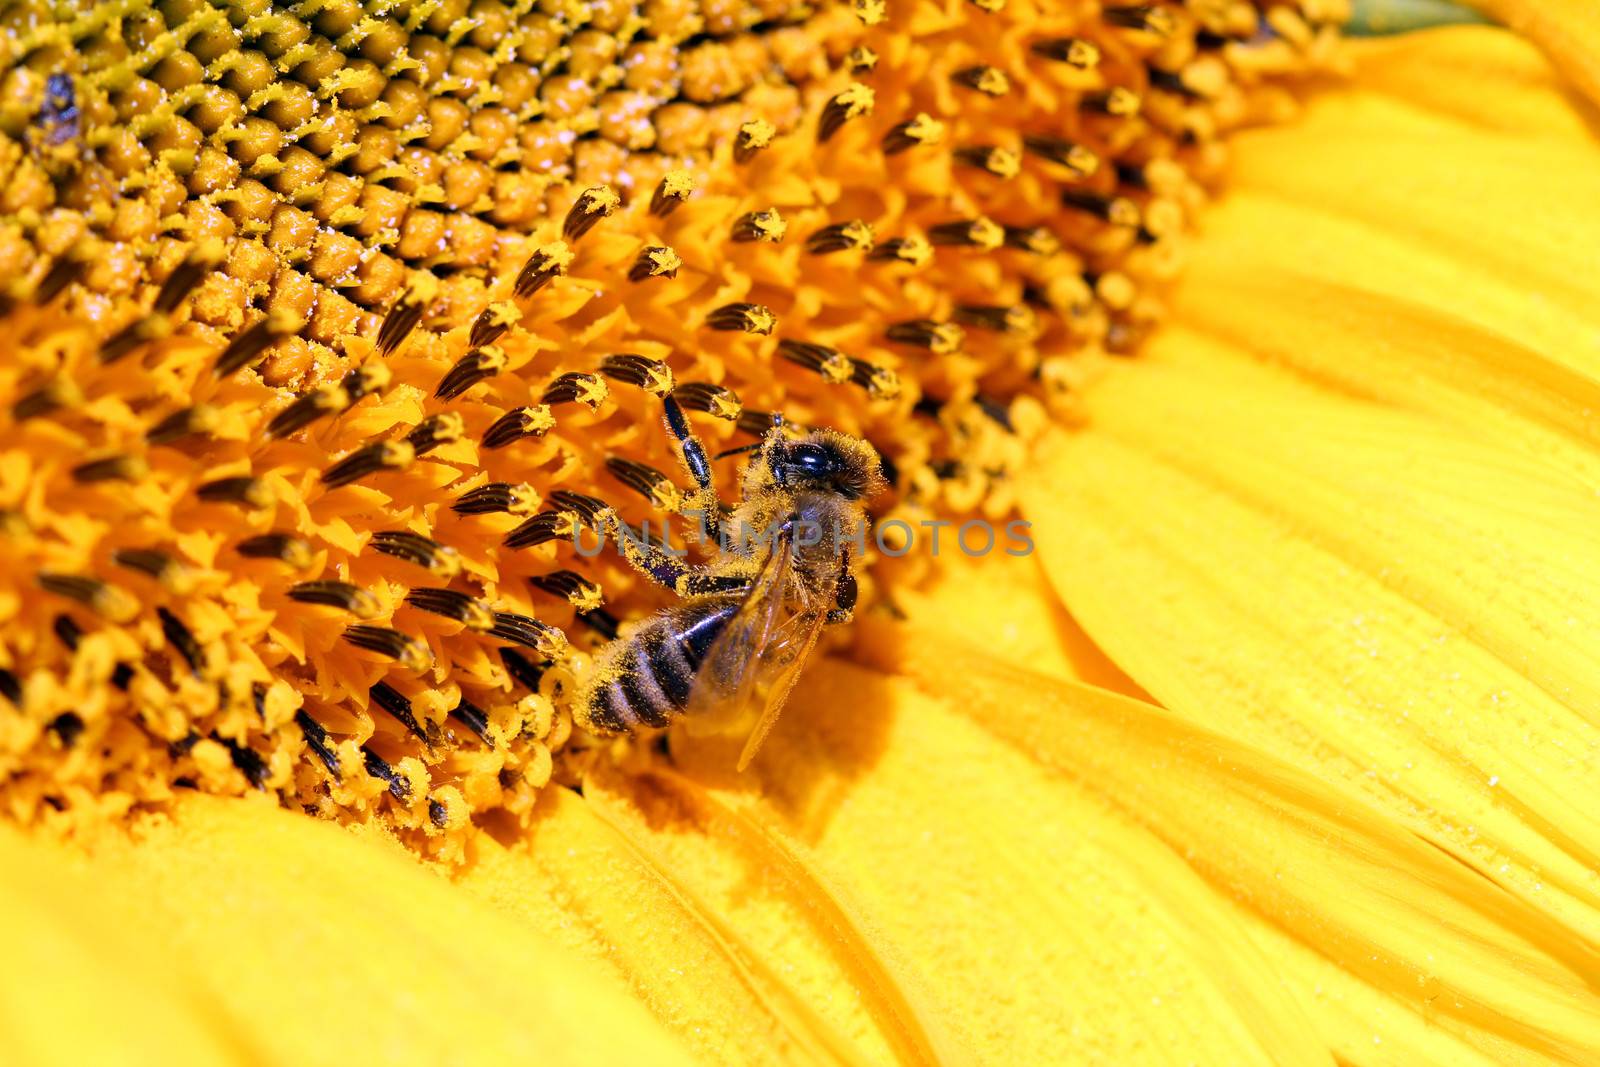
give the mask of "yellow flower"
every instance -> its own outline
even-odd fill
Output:
[[[1600,1057],[1600,1003],[1595,996],[1600,841],[1585,800],[1595,794],[1597,598],[1588,595],[1598,464],[1592,432],[1597,150],[1586,114],[1540,55],[1504,30],[1463,29],[1356,46],[1353,83],[1317,93],[1291,125],[1238,137],[1225,197],[1202,213],[1171,313],[1135,359],[1101,365],[1071,428],[1042,428],[1015,495],[1037,551],[969,560],[949,545],[926,577],[883,569],[891,611],[863,612],[848,652],[816,660],[750,775],[734,776],[714,743],[586,762],[581,792],[547,787],[517,803],[472,803],[482,767],[449,767],[470,820],[432,827],[381,785],[331,797],[286,748],[270,751],[262,780],[325,811],[382,815],[345,828],[267,802],[153,787],[180,765],[211,792],[245,792],[236,736],[215,696],[216,733],[178,757],[127,741],[114,758],[62,745],[50,760],[11,766],[13,817],[49,823],[52,802],[160,804],[131,825],[75,820],[83,848],[0,826],[0,935],[11,950],[0,988],[7,1062],[92,1062],[638,1062],[1422,1064],[1589,1063]],[[321,708],[374,680],[333,656],[294,684]],[[446,772],[415,757],[405,780],[432,784]],[[454,865],[430,870],[414,857],[432,841]],[[316,515],[318,536],[337,537],[343,516]]]

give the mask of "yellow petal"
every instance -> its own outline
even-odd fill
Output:
[[[1600,943],[1600,826],[1589,801],[1600,785],[1600,595],[1593,532],[1600,527],[1592,409],[1600,345],[1591,320],[1600,297],[1588,258],[1600,231],[1596,146],[1553,120],[1525,139],[1508,122],[1465,123],[1428,105],[1436,86],[1452,81],[1490,117],[1503,84],[1523,86],[1522,110],[1551,114],[1560,98],[1546,75],[1528,89],[1526,54],[1496,77],[1468,78],[1458,59],[1469,44],[1493,56],[1517,51],[1501,30],[1460,29],[1378,47],[1413,66],[1410,78],[1328,95],[1292,130],[1241,141],[1238,188],[1211,216],[1176,302],[1179,324],[1095,389],[1090,430],[1058,440],[1024,499],[1046,567],[1074,615],[1122,668],[1168,706],[1352,791],[1547,916],[1585,953]]]
[[[1600,1052],[1600,1005],[1588,990],[1596,956],[1531,906],[1477,876],[1356,797],[1252,748],[1156,707],[1003,663],[955,640],[960,633],[949,625],[879,635],[865,652],[877,664],[907,673],[937,704],[917,710],[925,718],[944,708],[969,718],[975,735],[1006,741],[1036,775],[1048,769],[1117,805],[1182,854],[1214,886],[1273,927],[1247,923],[1286,980],[1297,985],[1332,1042],[1347,1041],[1355,1009],[1369,1035],[1393,1042],[1385,1058],[1408,1049],[1418,1057],[1399,1062],[1592,1062]],[[1330,977],[1345,1003],[1329,1008],[1310,999]],[[1093,824],[1064,809],[1059,817],[1091,837]],[[990,766],[1008,767],[981,742],[970,742]],[[1370,1060],[1359,1048],[1347,1047],[1339,1055],[1356,1063]],[[1457,1057],[1459,1041],[1474,1051]]]
[[[1538,43],[1591,99],[1600,102],[1600,10],[1589,0],[1462,0],[1466,4],[1502,21],[1522,35]]]
[[[174,819],[146,822],[137,840],[108,834],[85,864],[95,894],[73,885],[55,898],[57,881],[2,840],[5,893],[27,900],[51,894],[31,916],[53,911],[64,962],[98,950],[102,927],[120,927],[147,943],[141,956],[115,951],[124,938],[110,937],[99,978],[85,965],[59,999],[44,997],[52,1011],[80,1009],[76,1022],[59,1020],[65,1062],[121,1062],[91,1054],[100,1042],[138,1042],[148,1011],[151,1039],[183,1022],[201,1038],[176,1037],[159,1062],[203,1062],[220,1048],[232,1062],[346,1065],[535,1062],[688,1064],[686,1055],[635,999],[621,994],[585,957],[553,944],[450,886],[398,847],[261,803],[191,796],[179,803]],[[9,982],[29,981],[29,970],[7,967]],[[180,971],[176,979],[161,976],[167,959]],[[104,983],[94,1006],[83,1003]],[[62,865],[58,845],[47,856]]]

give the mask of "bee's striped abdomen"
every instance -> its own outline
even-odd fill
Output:
[[[737,611],[737,603],[691,604],[662,613],[645,622],[631,637],[611,649],[600,669],[609,669],[610,678],[591,689],[587,703],[589,726],[605,732],[629,733],[642,728],[665,728],[688,704],[696,674],[713,642]]]

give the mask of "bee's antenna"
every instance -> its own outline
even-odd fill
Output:
[[[729,449],[719,452],[712,457],[714,462],[736,455],[752,452],[760,449],[766,442],[763,440]]]

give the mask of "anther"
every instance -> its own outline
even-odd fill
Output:
[[[789,339],[781,339],[776,350],[779,356],[818,374],[829,384],[841,384],[851,379],[854,369],[852,360],[836,349],[823,345]]]
[[[376,551],[421,567],[442,578],[448,579],[458,574],[461,568],[460,554],[453,548],[414,532],[401,530],[375,532],[367,544]]]
[[[885,336],[891,341],[923,348],[940,355],[951,354],[960,350],[964,339],[964,331],[957,325],[925,319],[920,319],[889,325]]]
[[[928,241],[920,236],[913,235],[906,237],[898,237],[879,242],[875,245],[868,258],[875,261],[895,261],[902,262],[918,267],[926,265],[933,256],[932,248]]]
[[[461,623],[468,629],[478,632],[488,632],[495,624],[495,612],[482,601],[465,593],[445,588],[414,588],[406,595],[406,603],[420,610],[446,617]]]
[[[435,742],[434,731],[426,730],[416,717],[410,700],[386,682],[378,682],[370,688],[369,693],[372,701],[402,724],[408,732],[426,747],[431,750]]]
[[[560,629],[526,616],[509,612],[494,612],[494,627],[488,632],[493,636],[536,651],[550,658],[556,658],[565,654],[569,646],[565,635]]]
[[[583,372],[567,372],[554,379],[541,395],[541,402],[548,405],[578,402],[594,412],[608,398],[609,390],[604,380],[595,374]]]
[[[684,494],[664,473],[640,462],[622,456],[608,456],[604,461],[606,467],[614,477],[646,498],[657,509],[670,512],[676,512],[683,504]]]
[[[1024,144],[1029,153],[1069,169],[1079,179],[1090,177],[1097,171],[1100,163],[1099,157],[1086,147],[1055,137],[1030,135],[1024,138]]]
[[[1151,3],[1117,7],[1103,7],[1102,17],[1108,25],[1137,30],[1163,37],[1170,37],[1178,30],[1177,21],[1170,10]]]
[[[442,445],[453,443],[460,440],[465,435],[465,425],[461,416],[453,412],[445,412],[426,417],[406,435],[405,441],[412,447],[415,456],[422,456]]]
[[[893,400],[901,394],[901,384],[898,375],[892,370],[855,359],[852,369],[852,383],[867,390],[869,397],[874,400]]]
[[[875,235],[871,225],[862,220],[857,219],[831,225],[815,232],[808,237],[806,244],[807,251],[812,254],[829,254],[834,252],[850,250],[871,250],[874,245]]]
[[[142,457],[128,454],[120,454],[78,464],[71,469],[72,478],[81,484],[90,484],[113,481],[122,482],[136,482],[148,476],[149,467]]]
[[[542,404],[530,407],[520,407],[512,409],[495,421],[483,434],[480,445],[487,449],[496,449],[505,447],[524,437],[541,437],[554,427],[555,421],[546,405]]]
[[[157,614],[160,620],[163,635],[185,661],[193,674],[197,677],[201,676],[206,666],[206,658],[202,647],[182,621],[166,607],[157,607]]]
[[[874,105],[875,95],[869,87],[859,82],[853,82],[846,89],[830,99],[823,109],[818,125],[818,142],[823,143],[831,139],[838,130],[848,121],[871,112]]]
[[[52,264],[31,295],[31,302],[41,306],[47,304],[74,282],[80,280],[88,265],[89,256],[86,249],[79,247],[71,250]]]
[[[513,648],[503,646],[500,650],[501,659],[508,675],[516,682],[532,692],[538,693],[542,677],[546,669],[544,665],[535,664]]]
[[[571,570],[559,570],[548,574],[529,578],[530,585],[543,591],[565,599],[577,610],[592,610],[599,607],[603,601],[601,586],[591,580]]]
[[[173,327],[169,318],[164,315],[149,314],[130,324],[104,342],[99,351],[99,361],[103,364],[110,364],[119,361],[143,345],[170,335]]]
[[[353,403],[350,393],[340,385],[326,385],[318,388],[297,398],[272,418],[267,424],[266,433],[269,437],[283,437],[296,432],[327,415],[344,411]]]
[[[261,356],[281,338],[297,333],[306,324],[299,317],[283,308],[275,308],[248,328],[235,335],[212,366],[213,374],[218,377],[224,377],[233,373]]]
[[[384,782],[391,796],[400,803],[409,803],[411,796],[411,786],[408,779],[398,773],[384,759],[367,747],[362,747],[364,769],[370,776]]]
[[[870,73],[875,69],[879,60],[878,54],[872,49],[866,46],[856,46],[849,51],[844,58],[844,68],[851,73]]]
[[[368,444],[357,449],[325,469],[321,476],[321,483],[331,488],[347,485],[378,472],[402,470],[409,466],[416,454],[415,448],[408,441],[387,441]]]
[[[740,400],[734,392],[724,386],[700,382],[680,384],[671,394],[683,409],[702,412],[727,421],[738,419],[742,406]]]
[[[854,13],[863,25],[870,27],[881,24],[887,18],[887,7],[886,0],[851,0],[851,6]]]
[[[1017,153],[1003,147],[983,145],[958,147],[953,154],[958,161],[985,171],[1004,180],[1014,178],[1020,171],[1021,162]]]
[[[303,709],[296,709],[294,720],[301,730],[307,746],[323,764],[330,774],[337,780],[341,777],[341,767],[337,756],[329,742],[327,730]]]
[[[155,580],[171,591],[182,592],[187,584],[188,573],[185,567],[170,556],[157,550],[125,548],[115,550],[112,554],[112,561],[121,567],[141,573]]]
[[[763,437],[774,428],[783,424],[783,417],[777,413],[746,408],[736,419],[736,428],[741,432],[758,438]]]
[[[384,357],[394,352],[420,322],[427,307],[437,295],[439,285],[436,278],[429,272],[418,272],[412,278],[405,292],[390,308],[380,327],[375,346],[378,355]]]
[[[956,83],[995,98],[1006,95],[1010,88],[1010,80],[1004,72],[992,66],[974,66],[956,72],[951,76]]]
[[[737,331],[765,335],[770,334],[777,324],[777,318],[770,309],[762,305],[751,303],[733,303],[714,309],[705,320],[710,328],[722,331]]]
[[[893,155],[915,147],[936,145],[942,141],[945,131],[944,125],[925,113],[919,113],[911,120],[895,125],[883,137],[881,143],[885,154]]]
[[[333,580],[318,580],[298,583],[290,588],[287,594],[289,598],[302,603],[336,607],[364,620],[375,618],[381,613],[381,607],[376,597],[369,592],[348,582]]]
[[[139,612],[139,603],[128,593],[97,578],[87,576],[41,571],[35,576],[41,588],[50,593],[76,601],[111,622],[124,623],[132,619]]]
[[[23,396],[12,407],[13,418],[19,422],[46,415],[59,409],[76,407],[83,402],[83,394],[76,384],[69,379],[57,378]]]
[[[1032,334],[1037,328],[1037,319],[1033,311],[1025,305],[964,305],[956,307],[953,313],[954,320],[964,325],[1004,333],[1024,335]]]
[[[671,214],[693,192],[693,180],[687,171],[680,170],[667,171],[659,182],[653,194],[649,210],[654,217],[665,217]]]
[[[736,132],[733,144],[733,154],[735,161],[742,164],[747,162],[763,149],[769,147],[777,133],[776,127],[762,118],[742,123]]]
[[[556,511],[546,511],[530,517],[507,534],[501,543],[508,549],[519,549],[537,546],[570,535],[575,531],[571,515]]]
[[[653,396],[664,397],[674,390],[674,379],[671,369],[664,363],[633,353],[607,355],[601,362],[599,369],[605,377],[641,388]]]
[[[302,570],[310,566],[313,561],[313,550],[309,543],[300,537],[284,532],[273,532],[244,539],[235,546],[235,551],[246,558],[275,559],[297,570]]]
[[[1078,70],[1091,70],[1099,65],[1101,54],[1100,49],[1090,41],[1081,38],[1065,37],[1034,42],[1031,47],[1033,52],[1043,58],[1063,63]]]
[[[603,529],[614,517],[614,510],[599,498],[564,489],[559,489],[552,492],[549,497],[549,505],[558,511],[571,513],[581,518],[597,528]]]
[[[340,386],[349,396],[351,405],[366,395],[380,392],[388,387],[392,380],[392,373],[387,366],[377,363],[361,365],[347,373],[340,381]]]
[[[68,651],[75,652],[79,645],[83,631],[76,621],[69,615],[63,613],[57,615],[52,623],[52,629],[57,638]]]
[[[602,609],[596,609],[592,611],[575,612],[575,618],[597,632],[604,639],[609,641],[616,640],[620,633],[620,621],[609,612]]]
[[[613,214],[620,205],[620,199],[615,191],[606,186],[598,186],[586,190],[580,194],[565,218],[563,225],[563,237],[568,241],[574,241],[580,238],[600,220]]]
[[[780,243],[787,233],[787,224],[775,208],[747,213],[736,220],[731,229],[731,238],[736,242],[757,242]]]
[[[446,400],[454,399],[473,385],[503,372],[507,364],[507,358],[502,350],[493,346],[471,351],[454,365],[441,379],[434,393],[435,398]]]
[[[675,278],[682,265],[682,260],[672,248],[664,246],[649,246],[642,249],[628,272],[629,280],[636,283],[655,277]]]
[[[505,513],[513,515],[529,515],[541,504],[539,494],[530,485],[501,482],[491,482],[463,493],[451,505],[452,511],[462,515]]]
[[[1080,105],[1083,109],[1119,118],[1130,118],[1138,114],[1142,106],[1142,101],[1136,93],[1124,87],[1114,87],[1106,90],[1091,92],[1084,95]]]
[[[1063,205],[1084,211],[1112,225],[1133,229],[1140,225],[1140,213],[1137,205],[1127,197],[1110,196],[1079,190],[1064,190],[1061,194],[1061,201]]]
[[[217,479],[203,483],[196,488],[196,495],[200,500],[210,503],[232,503],[255,510],[265,509],[276,503],[276,495],[266,482],[246,475]]]
[[[469,701],[463,696],[449,714],[451,718],[465,726],[482,743],[492,749],[496,743],[489,727],[488,714]]]
[[[475,320],[470,332],[468,345],[472,349],[480,349],[492,343],[508,331],[513,324],[520,318],[520,313],[514,305],[501,302],[492,304],[484,309]]]
[[[565,242],[558,241],[538,247],[527,261],[515,280],[514,291],[517,297],[526,299],[534,294],[556,276],[565,273],[573,258],[573,254]]]
[[[398,662],[404,667],[420,673],[432,665],[433,657],[425,644],[394,629],[367,625],[352,625],[343,632],[342,639],[356,647],[383,655]]]
[[[145,438],[148,445],[166,445],[188,437],[208,434],[215,430],[221,419],[218,409],[208,404],[198,404],[174,412],[154,424],[146,431]]]
[[[959,220],[934,226],[929,231],[929,239],[933,245],[974,247],[987,251],[998,249],[1004,244],[1005,234],[1003,227],[984,216],[971,220]]]
[[[1005,246],[1041,256],[1052,256],[1061,250],[1060,240],[1053,232],[1041,226],[1007,227],[1005,231]]]
[[[155,314],[168,315],[175,310],[204,277],[217,268],[224,258],[224,246],[220,240],[211,239],[196,246],[163,283],[154,302],[152,309]]]

